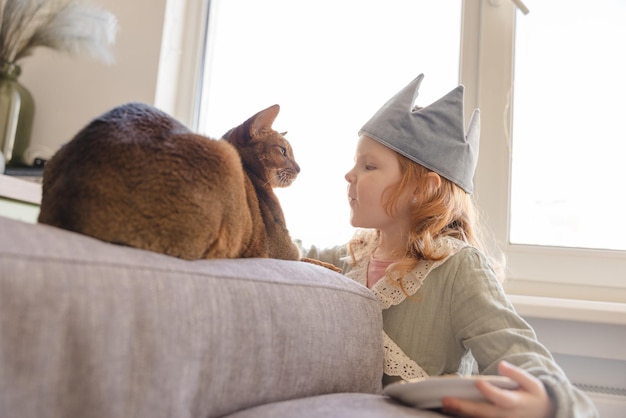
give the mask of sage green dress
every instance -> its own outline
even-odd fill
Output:
[[[557,365],[549,351],[538,341],[532,328],[516,312],[488,261],[480,251],[457,240],[446,238],[451,255],[438,263],[429,262],[430,266],[419,266],[409,275],[411,297],[399,296],[382,278],[372,289],[382,305],[384,332],[418,368],[418,374],[433,376],[454,374],[467,375],[474,373],[498,375],[497,364],[503,360],[522,368],[542,381],[557,408],[557,418],[597,417],[598,413],[590,399],[570,382],[561,368]],[[358,260],[355,266],[350,265],[345,245],[321,251],[315,248],[308,250],[306,256],[335,264],[344,270],[344,274],[365,285],[368,260]],[[396,373],[397,363],[390,370],[387,366],[388,358],[396,355],[386,347],[386,363],[383,381],[385,385],[401,379],[402,370]],[[404,365],[400,357],[400,369]]]

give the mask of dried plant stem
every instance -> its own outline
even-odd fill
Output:
[[[93,58],[108,62],[113,61],[110,46],[114,43],[117,30],[117,20],[113,14],[109,12],[80,0],[0,0],[0,61],[9,62],[16,62],[32,54],[37,47],[46,47],[65,53],[76,54],[85,52],[91,54]]]

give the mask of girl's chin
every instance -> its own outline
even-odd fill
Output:
[[[350,225],[355,228],[368,228],[368,226],[366,226],[361,222],[357,221],[359,220],[352,217],[351,217],[350,221]]]

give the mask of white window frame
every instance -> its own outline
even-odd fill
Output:
[[[503,0],[463,0],[462,40],[459,79],[466,87],[465,105],[467,109],[481,108],[481,149],[475,181],[476,196],[483,214],[497,241],[506,251],[508,265],[506,287],[511,294],[594,300],[626,303],[626,256],[626,252],[578,249],[510,244],[509,238],[511,151],[511,110],[513,95],[513,78],[515,18],[524,18],[522,12],[516,11],[515,1]],[[161,69],[156,103],[192,128],[197,128],[197,104],[201,86],[203,40],[211,19],[209,0],[168,0],[168,12],[166,16],[166,29],[169,21],[185,22],[164,32]]]
[[[514,54],[515,34],[515,18],[523,19],[524,15],[518,11],[512,2],[504,0],[464,0],[460,79],[466,86],[466,107],[480,107],[482,121],[480,154],[476,177],[476,193],[480,207],[497,240],[506,250],[508,268],[506,285],[509,292],[518,294],[617,302],[626,303],[626,252],[512,244],[509,239],[511,166],[511,146]]]

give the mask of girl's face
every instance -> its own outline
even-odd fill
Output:
[[[411,197],[405,192],[396,204],[396,213],[392,215],[387,214],[383,206],[386,198],[385,192],[399,182],[402,176],[398,159],[394,151],[366,136],[361,136],[358,142],[355,157],[355,165],[344,177],[349,182],[348,195],[351,211],[351,226],[365,228],[374,228],[382,231],[405,230],[409,224],[409,202]]]

